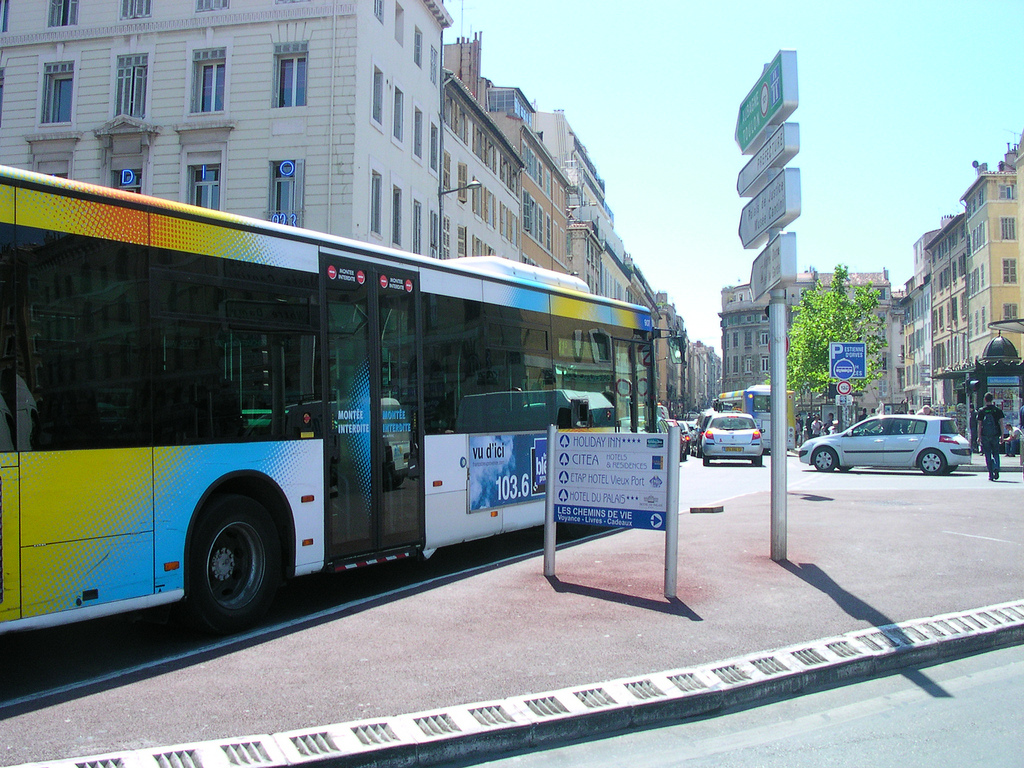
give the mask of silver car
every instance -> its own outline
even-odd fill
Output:
[[[755,466],[761,466],[763,453],[762,434],[752,416],[742,413],[718,413],[709,419],[701,438],[701,452],[704,466],[708,466],[712,460],[748,460]]]
[[[953,420],[945,417],[906,414],[874,417],[861,422],[840,433],[813,438],[805,442],[799,449],[799,460],[823,472],[835,470],[845,471],[857,466],[884,468],[917,468],[929,475],[947,474],[959,465],[971,463],[970,443],[960,435]]]

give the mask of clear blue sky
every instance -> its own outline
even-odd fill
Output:
[[[1024,130],[1024,55],[1019,45],[1023,0],[822,2],[692,2],[688,0],[650,0],[641,4],[599,0],[445,0],[455,25],[445,33],[445,43],[481,31],[483,75],[499,86],[518,86],[543,112],[562,108],[604,178],[617,232],[654,289],[667,291],[683,316],[691,336],[719,348],[720,288],[746,282],[757,250],[743,250],[736,231],[744,201],[736,194],[736,176],[746,161],[733,140],[739,103],[780,48],[797,50],[800,106],[789,120],[800,124],[801,150],[789,166],[801,169],[802,214],[787,230],[797,233],[798,268],[830,271],[839,262],[856,272],[888,271],[895,288],[912,276],[912,245],[924,233],[938,227],[941,215],[962,211],[959,199],[976,176],[972,160],[995,165]]]

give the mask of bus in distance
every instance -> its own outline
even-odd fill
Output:
[[[718,400],[717,411],[739,411],[753,416],[762,434],[762,440],[766,453],[770,451],[771,420],[770,385],[762,384],[748,387],[744,389],[720,394]],[[787,391],[787,412],[786,416],[787,450],[797,450],[795,399],[793,391]]]
[[[251,626],[265,615],[282,581],[314,572],[338,572],[395,559],[429,555],[439,547],[543,523],[546,470],[546,423],[591,398],[596,419],[636,431],[654,431],[651,315],[645,308],[591,295],[579,279],[492,257],[438,260],[277,224],[0,166],[0,626],[0,634],[121,613],[168,608],[199,630],[226,634]],[[488,422],[477,405],[500,401],[503,411]]]

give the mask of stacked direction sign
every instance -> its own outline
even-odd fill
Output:
[[[666,532],[666,597],[674,597],[678,536],[678,495],[680,444],[679,427],[671,427],[668,433],[623,433],[560,431],[551,426],[548,433],[547,507],[545,525],[545,575],[554,576],[555,523],[582,524],[624,529],[637,528]]]
[[[798,106],[796,51],[783,50],[768,64],[740,105],[734,136],[743,154],[753,156],[737,177],[737,191],[740,196],[753,198],[742,209],[738,233],[743,247],[747,249],[765,247],[753,262],[750,283],[754,301],[770,292],[769,313],[769,369],[771,380],[771,451],[773,459],[786,453],[786,428],[783,418],[787,410],[785,352],[788,348],[785,312],[785,288],[796,281],[796,234],[780,232],[801,213],[800,171],[785,167],[799,151],[799,126],[785,122]],[[771,558],[778,562],[786,559],[786,462],[773,460],[771,467]]]
[[[785,50],[779,52],[742,102],[738,113],[735,138],[743,154],[754,155],[737,177],[737,191],[740,196],[754,198],[743,208],[738,233],[744,248],[759,248],[773,235],[800,216],[801,201],[799,169],[786,169],[786,165],[799,152],[799,125],[784,122],[798,107],[796,51]],[[795,262],[792,275],[783,274],[777,266],[770,270],[779,274],[777,284],[766,286],[765,290],[795,282]],[[767,248],[754,260],[778,259],[778,251]]]

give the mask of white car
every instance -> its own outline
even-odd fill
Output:
[[[704,466],[708,466],[712,460],[748,460],[755,466],[761,466],[763,451],[762,434],[752,416],[744,413],[717,413],[709,419],[701,436],[701,452]]]
[[[873,417],[858,423],[840,433],[815,437],[805,442],[799,449],[799,460],[823,472],[836,470],[844,471],[857,466],[884,468],[917,468],[929,475],[947,474],[958,465],[971,463],[970,443],[959,433],[952,418],[908,414]]]

